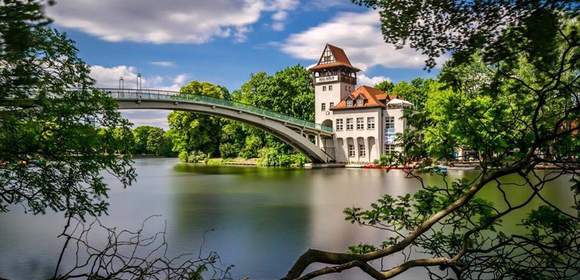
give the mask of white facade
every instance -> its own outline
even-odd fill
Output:
[[[353,163],[371,163],[380,158],[380,156],[393,151],[401,151],[401,147],[395,146],[395,136],[405,133],[406,125],[402,108],[394,109],[387,109],[375,108],[364,109],[360,109],[333,111],[329,110],[316,114],[321,115],[324,124],[332,127],[336,135],[331,143],[324,143],[328,150],[333,151],[336,162]]]
[[[335,83],[331,83],[321,84],[315,85],[315,103],[316,105],[315,122],[321,124],[328,119],[328,115],[332,114],[329,108],[337,105],[340,101],[348,96],[354,89],[354,85],[348,83],[342,82],[337,82]]]
[[[403,108],[410,107],[410,103],[403,101],[376,89],[362,86],[355,89],[357,69],[351,66],[344,51],[331,45],[327,45],[317,66],[311,68],[315,90],[315,122],[334,128],[335,138],[318,142],[319,146],[328,153],[334,156],[336,162],[349,163],[371,163],[387,153],[401,150],[401,148],[394,145],[395,135],[404,133],[406,126],[406,122],[403,117]],[[336,56],[329,58],[329,54]],[[329,60],[324,63],[323,59]]]

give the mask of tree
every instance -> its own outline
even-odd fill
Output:
[[[252,105],[261,108],[266,108],[272,111],[294,117],[310,121],[314,121],[314,91],[311,82],[310,73],[303,66],[295,65],[284,69],[270,76],[263,72],[256,73],[251,76],[249,81],[243,84],[239,92],[231,98],[235,101]]]
[[[77,219],[68,218],[66,226],[60,236],[65,240],[52,280],[79,279],[77,278],[92,279],[180,279],[203,280],[206,276],[212,279],[232,279],[230,272],[233,266],[225,266],[216,252],[203,253],[201,247],[198,255],[187,253],[169,257],[165,226],[162,231],[150,234],[146,233],[145,226],[150,227],[151,220],[159,216],[151,216],[144,220],[140,227],[132,230],[106,226],[98,219],[88,222]],[[75,259],[71,266],[62,265],[62,260],[66,254]],[[104,234],[106,242],[93,241],[95,234]],[[130,255],[124,252],[132,252]]]
[[[434,88],[437,81],[430,79],[415,78],[410,82],[401,81],[393,86],[392,93],[414,104],[414,109],[418,111],[422,110],[425,104],[427,97],[428,92],[436,88]]]
[[[514,59],[519,50],[510,46],[515,43],[521,49],[541,57],[552,54],[542,51],[551,49],[550,42],[558,35],[557,31],[559,20],[565,17],[571,18],[577,16],[577,6],[575,1],[567,0],[527,1],[508,1],[494,0],[482,2],[478,1],[445,1],[439,0],[417,1],[412,2],[400,0],[385,1],[381,0],[353,0],[354,3],[379,10],[381,25],[381,29],[385,42],[401,47],[407,44],[420,51],[428,57],[426,67],[435,67],[438,58],[451,52],[458,61],[468,60],[472,53],[483,50],[487,61],[498,61],[510,57]]]
[[[55,211],[63,211],[69,216],[99,215],[106,212],[108,204],[106,200],[108,189],[100,173],[105,170],[117,177],[124,186],[128,186],[135,176],[128,150],[128,140],[123,133],[114,133],[115,129],[127,130],[129,123],[118,113],[115,101],[93,88],[93,81],[89,76],[89,67],[79,58],[73,42],[57,31],[47,26],[49,22],[42,12],[43,1],[26,1],[4,0],[0,6],[0,83],[1,90],[0,98],[0,212],[7,212],[11,205],[21,205],[31,213],[43,213],[48,209]]]
[[[158,156],[173,156],[174,152],[172,151],[173,143],[171,138],[168,132],[166,132],[161,128],[149,126],[139,126],[133,130],[133,138],[134,138],[132,150],[133,154],[139,154],[143,155],[148,154]]]
[[[171,136],[168,131],[167,132],[163,132],[163,140],[159,146],[158,147],[158,155],[164,156],[167,157],[174,157],[177,155],[173,150],[173,142]]]
[[[376,84],[375,85],[374,87],[378,89],[386,92],[389,93],[393,90],[394,85],[391,81],[387,80],[386,80]]]
[[[133,154],[148,154],[147,144],[150,131],[153,127],[149,126],[139,126],[133,130],[134,140]]]
[[[196,113],[175,111],[169,114],[168,119],[170,129],[169,132],[174,144],[174,150],[180,154],[182,159],[188,162],[192,160],[192,154],[219,155],[220,132],[222,120],[218,117],[207,116]],[[216,98],[225,99],[229,99],[229,93],[227,89],[207,82],[193,81],[180,89],[180,94],[185,95],[202,95]]]
[[[224,121],[225,124],[223,126],[221,132],[220,147],[219,145],[220,155],[224,158],[234,158],[238,156],[241,152],[244,146],[244,142],[246,135],[246,131],[243,125],[233,121]]]
[[[165,133],[162,128],[153,127],[149,132],[149,133],[146,144],[147,150],[148,153],[153,154],[157,156],[161,156],[161,150],[165,144]]]
[[[427,96],[423,117],[430,125],[424,136],[433,139],[427,146],[438,146],[446,139],[451,139],[464,148],[474,150],[481,155],[479,162],[480,173],[474,180],[450,180],[445,176],[442,184],[426,185],[414,170],[409,170],[408,175],[419,182],[421,189],[416,194],[397,197],[385,195],[367,209],[355,207],[345,210],[346,219],[353,223],[385,230],[389,236],[382,244],[361,244],[344,253],[309,250],[301,256],[284,279],[308,279],[357,267],[376,279],[390,279],[414,267],[426,268],[431,279],[573,279],[579,276],[580,249],[580,185],[577,156],[580,150],[572,150],[569,156],[557,156],[545,151],[572,143],[578,148],[578,125],[580,107],[578,23],[573,3],[565,1],[418,1],[383,1],[363,0],[358,2],[380,10],[383,35],[388,43],[408,43],[428,56],[427,67],[433,67],[437,57],[450,50],[454,50],[452,58],[444,67],[440,79],[447,87]],[[553,204],[542,193],[545,184],[563,176],[570,180],[570,190],[575,202],[571,209]],[[542,205],[532,209],[520,224],[525,234],[514,233],[502,227],[501,220],[530,205],[530,201],[540,201]],[[483,188],[494,188],[505,195],[498,201],[486,201],[476,196]],[[402,255],[404,260],[390,268],[376,267],[371,261]],[[505,192],[506,187],[528,191],[524,200],[508,197]],[[304,274],[305,268],[312,263],[322,263],[330,265]],[[541,174],[534,169],[542,165],[551,165],[559,169]],[[403,154],[399,164],[410,165],[414,154]],[[406,254],[407,250],[426,253],[424,258]],[[505,181],[509,175],[518,178]]]
[[[284,163],[279,162],[273,165],[286,165],[303,164],[305,158],[294,154],[299,153],[272,135],[258,128],[235,121],[192,113],[182,112],[174,112],[169,115],[170,134],[174,143],[174,149],[180,153],[180,158],[188,162],[199,161],[210,156],[254,158],[263,155],[269,155],[269,160],[258,161],[269,165],[282,158]],[[194,94],[226,99],[230,101],[254,106],[301,119],[312,121],[314,117],[314,92],[310,80],[310,73],[303,67],[298,65],[283,69],[271,76],[263,72],[253,74],[248,81],[230,95],[225,88],[205,82],[194,81],[180,90],[181,94]],[[272,151],[276,151],[278,155],[272,155]]]
[[[308,121],[314,121],[314,91],[310,81],[310,73],[303,66],[298,65],[289,67],[270,76],[263,72],[253,74],[247,82],[242,85],[241,89],[232,93],[232,100],[262,108]],[[242,132],[238,135],[245,138],[239,156],[246,158],[263,156],[269,159],[258,160],[261,164],[269,166],[271,165],[280,166],[300,165],[304,163],[304,157],[298,156],[298,152],[275,137],[259,129],[247,125],[239,124]]]

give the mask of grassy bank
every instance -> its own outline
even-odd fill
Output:
[[[212,158],[205,160],[205,165],[212,166],[256,166],[257,164],[257,159],[253,158],[249,159],[239,158]]]

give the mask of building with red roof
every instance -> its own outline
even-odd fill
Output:
[[[317,64],[309,69],[312,73],[315,90],[315,122],[334,128],[335,135],[332,139],[320,140],[318,145],[337,160],[337,162],[354,163],[369,163],[379,159],[381,155],[401,150],[395,142],[396,135],[404,133],[407,126],[403,114],[404,109],[411,108],[412,104],[392,93],[388,93],[369,86],[357,86],[357,74],[360,70],[352,65],[344,50],[331,44],[326,44]]]

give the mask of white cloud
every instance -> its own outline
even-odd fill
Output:
[[[281,31],[285,29],[285,22],[288,17],[288,11],[293,10],[298,6],[300,0],[274,0],[269,3],[266,10],[270,11],[274,11],[271,17],[272,21],[271,28],[275,31]]]
[[[97,87],[119,87],[120,78],[123,78],[124,87],[129,88],[136,87],[137,77],[137,71],[135,67],[128,66],[122,65],[108,68],[99,65],[95,65],[90,67],[91,72],[90,75],[95,81]],[[143,79],[143,83],[145,86],[145,79]]]
[[[152,61],[151,64],[156,66],[165,67],[174,67],[175,65],[176,64],[172,61]]]
[[[271,26],[274,31],[281,31],[285,29],[285,24],[281,22],[276,22],[272,23],[272,26]]]
[[[288,12],[284,11],[278,11],[272,15],[272,20],[279,21],[283,21],[287,18],[288,14]]]
[[[294,57],[304,59],[317,59],[321,53],[325,44],[330,43],[339,46],[345,50],[351,62],[363,70],[378,65],[389,68],[420,68],[424,67],[425,57],[416,51],[408,47],[398,49],[393,45],[384,43],[382,33],[381,35],[379,16],[375,10],[363,13],[341,13],[329,21],[308,29],[306,31],[292,35],[283,42],[281,49]]]
[[[47,8],[47,14],[54,20],[56,24],[64,27],[78,29],[107,41],[117,42],[122,41],[157,43],[187,43],[200,44],[205,43],[215,38],[232,38],[236,41],[244,41],[253,24],[257,22],[263,13],[273,13],[272,21],[277,27],[283,26],[287,16],[283,14],[298,7],[298,0],[173,0],[169,1],[149,0],[60,0],[54,6]]]
[[[97,87],[108,87],[115,88],[119,87],[119,78],[123,77],[125,88],[136,88],[138,71],[135,67],[123,65],[112,67],[106,67],[95,65],[90,67],[91,72],[90,75],[95,81]],[[167,118],[169,111],[161,110],[123,110],[122,114],[136,126],[145,125],[149,125],[168,129]],[[181,74],[174,77],[150,76],[144,76],[142,82],[143,88],[152,88],[177,91],[188,81],[188,74]]]
[[[311,0],[306,3],[305,8],[307,10],[322,10],[327,9],[333,7],[353,7],[353,5],[352,0]]]
[[[123,78],[124,88],[137,88],[137,82],[138,72],[136,68],[131,66],[122,65],[111,67],[105,67],[98,65],[94,65],[90,67],[91,72],[90,75],[95,81],[97,87],[110,87],[115,88],[119,87],[119,82],[120,78]],[[153,88],[171,90],[177,90],[187,82],[188,74],[181,74],[174,77],[165,77],[157,75],[153,76],[142,76],[142,88]]]
[[[133,127],[141,126],[145,125],[159,127],[168,130],[168,123],[167,119],[168,115],[171,111],[167,110],[122,110],[121,114],[126,118],[132,123],[133,123]]]
[[[387,80],[390,81],[391,81],[391,79],[387,77],[383,76],[377,76],[369,77],[364,74],[359,74],[357,77],[358,86],[359,85],[373,86],[376,85],[376,84]]]

